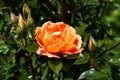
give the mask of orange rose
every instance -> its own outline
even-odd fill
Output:
[[[62,55],[71,55],[79,53],[84,49],[82,48],[81,47],[82,42],[81,37],[80,35],[76,34],[76,32],[74,28],[62,22],[53,23],[50,21],[47,22],[42,25],[42,27],[37,27],[36,30],[36,37],[37,43],[38,43],[40,47],[38,49],[36,53],[39,55],[43,55],[49,57],[61,58],[59,57]]]

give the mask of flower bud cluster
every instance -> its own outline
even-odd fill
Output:
[[[18,18],[17,17],[11,10],[10,15],[10,19],[12,23],[17,23],[16,33],[19,34],[26,34],[28,29],[28,27],[33,27],[34,23],[34,22],[31,16],[31,11],[27,4],[25,3],[24,3],[22,11],[22,13],[19,13]]]

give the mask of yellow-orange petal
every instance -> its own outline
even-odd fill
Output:
[[[72,44],[68,44],[66,42],[62,48],[61,47],[61,52],[69,52],[71,50],[75,50],[76,49],[76,45]]]
[[[50,35],[55,36],[60,36],[61,32],[59,30],[58,32],[54,32]]]
[[[53,44],[53,40],[50,34],[49,33],[45,33],[47,34],[43,34],[45,35],[43,36],[42,41],[45,47],[46,47]]]
[[[76,33],[75,29],[69,26],[68,25],[62,33],[61,36],[65,38],[64,39],[66,43],[71,43],[72,44],[73,43],[75,39],[75,34],[76,36],[75,32]]]
[[[40,40],[42,39],[36,38],[37,42],[39,45],[39,46],[44,47],[44,45],[42,41]]]
[[[36,52],[39,56],[40,55],[46,56],[50,58],[56,57],[54,58],[60,58],[60,56],[56,53],[48,53],[44,48],[40,48],[40,46]]]
[[[36,39],[38,44],[42,47],[43,47],[43,40],[42,42],[43,35],[41,35],[41,28],[39,26],[36,30],[36,35],[35,39]]]
[[[35,33],[37,34],[41,34],[41,27],[36,27],[36,29]]]
[[[52,52],[57,53],[59,52],[63,45],[61,44],[54,44],[52,45],[51,45],[46,48],[48,52]]]

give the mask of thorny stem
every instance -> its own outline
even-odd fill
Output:
[[[104,51],[97,56],[96,59],[103,55],[107,52],[119,46],[120,44],[120,42],[110,48]]]
[[[115,48],[120,45],[120,42],[110,48],[104,51],[104,53],[105,53]]]
[[[31,58],[28,53],[25,53],[26,58],[28,63],[29,63],[32,75],[32,80],[36,80],[35,77],[34,68],[33,67]]]
[[[35,77],[34,69],[32,64],[32,60],[28,52],[25,52],[25,56],[28,63],[29,64],[32,76],[32,80],[36,80]],[[23,38],[22,41],[24,42],[22,42],[24,47],[27,47],[27,44],[26,39]]]
[[[97,61],[96,60],[100,57],[102,56],[109,51],[119,46],[120,44],[120,42],[110,48],[106,50],[101,53],[96,57],[95,58],[93,61],[93,65],[96,70],[97,68]]]
[[[97,68],[97,60],[95,58],[93,61],[93,65],[96,70]]]
[[[101,18],[101,16],[103,16],[106,10],[108,3],[109,2],[105,2],[105,6],[104,6],[101,14],[99,18]]]

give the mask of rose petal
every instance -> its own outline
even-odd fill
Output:
[[[55,57],[56,58],[60,58],[60,56],[56,53],[51,53],[45,52],[47,51],[43,48],[40,48],[40,46],[36,52],[39,56],[40,55],[46,56],[50,58]]]
[[[36,52],[38,55],[43,55],[41,54],[47,53],[44,48],[41,48],[39,47]]]
[[[42,25],[41,32],[42,33],[48,29],[46,29],[47,27],[48,26],[51,24],[51,21],[47,21],[49,22],[46,22]]]
[[[52,33],[52,36],[60,36],[61,32],[59,31],[57,32]]]
[[[36,35],[35,39],[36,39],[38,44],[42,47],[43,47],[42,37],[43,37],[41,34],[41,28],[39,27],[37,27],[36,31]]]
[[[52,36],[48,33],[47,33],[43,36],[42,41],[43,43],[45,47],[46,47],[53,44],[53,40]]]
[[[79,50],[74,53],[80,53],[85,49],[83,48],[79,48],[81,49],[77,49]]]
[[[67,55],[65,56],[70,55],[81,53],[84,49],[85,48],[81,48],[77,50],[75,51],[77,52],[64,52],[61,54]]]
[[[68,52],[70,51],[75,52],[71,50],[76,50],[76,45],[72,44],[67,44],[66,42],[62,48],[61,47],[61,52]]]
[[[53,44],[55,45],[51,45],[46,48],[48,51],[48,52],[52,52],[56,53],[60,51],[60,49],[64,46],[61,44]]]
[[[39,46],[44,47],[43,42],[38,38],[36,38],[37,42],[39,45]]]
[[[41,34],[41,27],[36,27],[36,29],[35,33],[37,34]]]
[[[44,27],[47,31],[51,31],[54,32],[59,31],[59,27],[54,23],[51,22],[51,21],[47,21],[49,22],[44,23],[42,27]]]
[[[80,36],[76,34],[76,38],[74,42],[74,44],[75,44],[77,49],[81,48],[82,40],[81,36]]]
[[[67,25],[68,24],[66,24],[62,22],[58,22],[56,23],[55,23],[59,29],[60,32],[63,32]]]
[[[73,27],[69,26],[70,34],[71,35],[75,35],[76,33],[76,31]]]
[[[71,43],[72,44],[75,40],[75,34],[76,36],[75,32],[76,33],[75,29],[69,26],[70,27],[67,26],[64,31],[63,31],[61,36],[64,37],[66,43]]]

